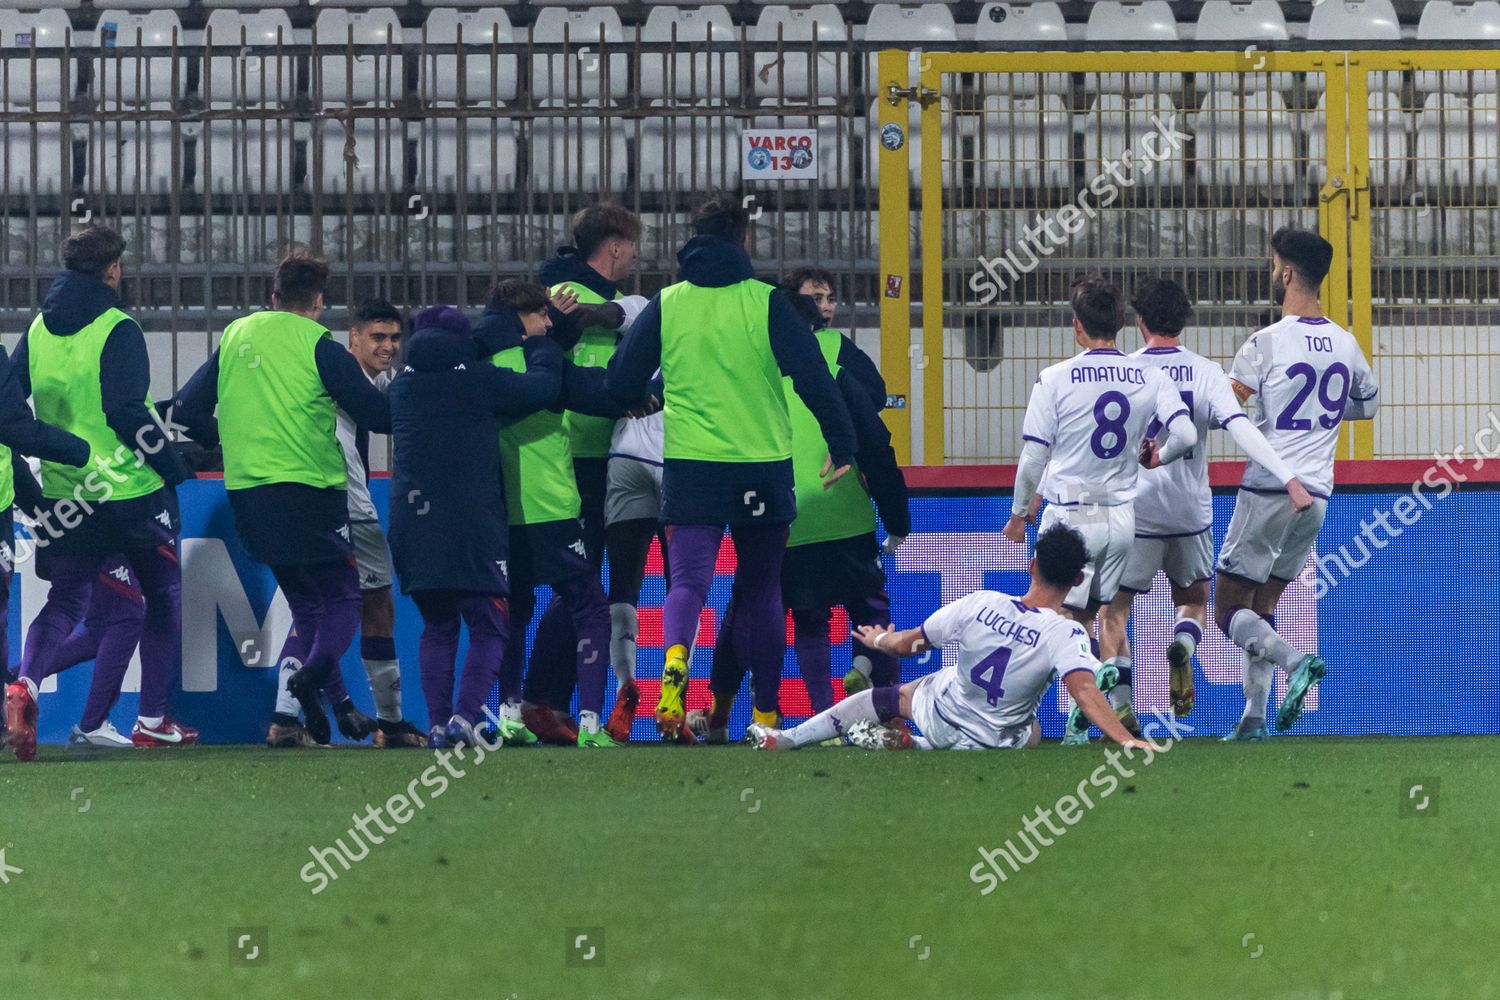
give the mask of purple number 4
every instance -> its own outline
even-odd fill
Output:
[[[974,665],[970,673],[971,681],[985,692],[989,706],[997,706],[1004,693],[1002,682],[1012,651],[1010,647],[1000,647]]]

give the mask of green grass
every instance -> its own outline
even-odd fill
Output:
[[[1055,802],[1104,762],[1104,752],[1047,746],[1031,752],[870,754],[850,749],[762,755],[740,748],[639,747],[616,753],[506,749],[475,767],[318,896],[298,876],[312,846],[346,837],[352,813],[401,791],[434,760],[429,752],[290,752],[215,747],[80,760],[49,746],[34,767],[0,761],[0,844],[16,873],[0,889],[0,992],[9,997],[151,996],[157,998],[435,996],[546,998],[1253,998],[1500,997],[1500,879],[1499,740],[1476,738],[1335,740],[1285,738],[1256,746],[1187,742],[1125,781],[1038,858],[986,897],[968,877],[978,850],[1014,836],[1023,814]],[[572,927],[604,928],[603,966],[568,967],[565,936]],[[256,966],[231,964],[230,928],[265,927],[269,950]],[[1436,815],[1403,817],[1400,803],[1408,780],[1441,779]]]

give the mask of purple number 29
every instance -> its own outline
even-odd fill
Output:
[[[997,706],[1004,693],[1002,682],[1012,651],[1011,647],[1000,647],[977,663],[971,670],[971,681],[985,692],[989,706]]]
[[[1338,426],[1346,404],[1351,382],[1349,370],[1344,364],[1336,362],[1323,372],[1321,379],[1313,366],[1305,362],[1299,362],[1287,367],[1287,379],[1303,379],[1287,407],[1278,415],[1275,426],[1278,430],[1305,431],[1313,429],[1311,419],[1299,416],[1299,412],[1316,387],[1318,401],[1324,412],[1318,416],[1319,425],[1328,430]],[[1341,381],[1336,390],[1332,388],[1335,376]]]

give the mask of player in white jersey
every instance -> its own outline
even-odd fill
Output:
[[[1131,703],[1132,653],[1127,632],[1134,596],[1149,591],[1159,570],[1166,571],[1177,612],[1173,638],[1167,650],[1172,708],[1178,718],[1190,714],[1194,698],[1192,659],[1206,623],[1209,583],[1213,573],[1212,504],[1206,447],[1201,444],[1176,463],[1140,472],[1135,508],[1135,537],[1117,595],[1101,615],[1100,636],[1116,653],[1104,666],[1113,667],[1118,680],[1107,694],[1128,729],[1137,730]],[[1289,490],[1291,507],[1304,511],[1313,499],[1241,409],[1228,377],[1218,364],[1181,346],[1181,333],[1194,309],[1181,285],[1167,278],[1146,278],[1135,286],[1131,302],[1145,346],[1130,356],[1144,365],[1159,369],[1173,381],[1203,443],[1210,428],[1226,428],[1242,450]],[[1155,437],[1160,429],[1148,427],[1147,437]]]
[[[1016,477],[1012,513],[1003,533],[1015,543],[1024,544],[1026,518],[1045,472],[1047,506],[1042,519],[1043,530],[1054,524],[1069,524],[1082,532],[1090,553],[1083,580],[1067,594],[1063,611],[1090,632],[1099,607],[1115,597],[1135,533],[1133,507],[1140,464],[1171,463],[1197,445],[1197,432],[1173,383],[1161,372],[1125,356],[1116,348],[1116,337],[1124,322],[1124,301],[1119,289],[1096,274],[1075,283],[1072,296],[1074,338],[1084,353],[1043,370],[1033,388],[1023,425],[1023,446]],[[1160,446],[1146,437],[1147,426],[1155,419],[1168,437]],[[1104,646],[1103,655],[1113,657],[1115,650]]]
[[[426,748],[426,732],[401,717],[400,664],[395,650],[391,558],[368,485],[368,436],[341,407],[336,412],[335,434],[345,455],[350,540],[354,552],[362,600],[361,655],[378,715],[373,721],[354,708],[336,671],[324,696],[334,705],[340,731],[348,739],[362,740],[373,734],[376,747]],[[372,298],[352,311],[348,348],[371,383],[384,392],[392,380],[391,369],[400,347],[404,323],[401,313],[387,301]],[[297,718],[298,704],[281,683],[267,743],[274,747],[307,745]],[[295,662],[283,652],[283,675],[295,670]]]
[[[1244,679],[1246,706],[1239,724],[1227,739],[1264,739],[1267,701],[1275,665],[1288,672],[1288,690],[1276,717],[1276,729],[1287,730],[1299,717],[1307,691],[1324,675],[1327,666],[1318,655],[1298,652],[1276,633],[1272,616],[1285,586],[1300,572],[1317,538],[1333,483],[1335,449],[1341,421],[1373,418],[1378,388],[1369,363],[1352,335],[1321,315],[1319,290],[1332,262],[1332,246],[1315,233],[1283,227],[1272,236],[1273,298],[1282,311],[1282,319],[1251,336],[1235,357],[1229,374],[1240,400],[1258,396],[1256,424],[1315,500],[1308,509],[1294,512],[1273,471],[1254,461],[1247,465],[1217,567],[1215,602],[1216,624],[1245,652]]]
[[[1030,565],[1031,587],[1020,598],[993,591],[978,591],[938,609],[920,628],[896,632],[889,627],[865,626],[855,631],[860,643],[888,655],[905,656],[954,643],[958,644],[957,660],[911,683],[862,690],[796,727],[784,731],[752,723],[746,735],[758,749],[797,749],[838,737],[868,749],[1013,749],[1036,745],[1041,733],[1035,714],[1043,696],[1059,674],[1073,698],[1106,735],[1126,746],[1146,747],[1122,728],[1094,680],[1098,664],[1082,625],[1057,613],[1067,593],[1081,580],[1089,555],[1083,536],[1071,527],[1056,525],[1040,533]],[[914,741],[907,730],[884,725],[897,717],[915,722],[923,735]]]

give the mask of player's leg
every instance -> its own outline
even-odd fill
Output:
[[[1111,600],[1102,607],[1099,619],[1099,640],[1101,649],[1110,649],[1113,653],[1105,662],[1105,667],[1113,667],[1117,681],[1108,694],[1110,704],[1122,718],[1128,713],[1133,715],[1133,659],[1128,634],[1128,627],[1135,593],[1122,585]]]
[[[793,750],[816,745],[835,738],[846,738],[858,726],[861,732],[869,731],[872,738],[883,741],[881,748],[898,748],[903,733],[906,737],[903,746],[910,746],[910,734],[903,728],[899,733],[885,725],[893,719],[912,717],[912,696],[919,682],[911,682],[903,685],[868,689],[848,697],[797,726],[783,731],[759,722],[752,722],[746,736],[756,749]]]
[[[509,634],[508,606],[505,599],[496,595],[467,594],[458,601],[457,610],[468,627],[469,643],[453,716],[449,719],[445,732],[450,743],[462,741],[470,745],[474,744],[474,727],[483,713],[485,702],[497,681]]]
[[[641,695],[635,679],[639,622],[637,608],[652,540],[660,530],[655,516],[614,521],[606,528],[606,546],[609,564],[609,587],[607,595],[611,621],[610,660],[617,682],[616,702],[605,730],[618,742],[628,741]]]
[[[735,592],[738,619],[734,637],[735,657],[750,671],[752,691],[752,719],[764,725],[776,725],[779,721],[779,690],[785,650],[785,615],[781,585],[782,562],[788,530],[786,525],[738,524],[730,529],[736,555]]]
[[[27,632],[18,679],[6,687],[5,708],[8,741],[19,761],[35,760],[37,709],[37,694],[50,662],[73,629],[84,617],[93,580],[103,559],[97,556],[74,556],[57,554],[48,556],[48,566],[51,585],[46,602]]]
[[[276,693],[272,719],[267,732],[266,743],[269,748],[292,748],[317,746],[299,717],[300,705],[286,686],[293,674],[303,666],[307,655],[307,645],[294,621],[278,655],[278,671]]]
[[[842,602],[847,611],[851,626],[873,625],[886,626],[891,625],[890,602],[886,587],[885,571],[872,535],[869,558],[857,558],[850,568],[847,593]],[[853,646],[852,666],[844,678],[845,694],[852,694],[871,686],[879,687],[899,684],[900,670],[899,660],[887,654],[876,652],[856,642]]]
[[[1193,660],[1205,624],[1209,591],[1209,581],[1213,574],[1212,534],[1206,529],[1196,534],[1167,540],[1162,563],[1171,586],[1176,614],[1172,638],[1166,652],[1170,674],[1169,690],[1174,716],[1183,717],[1190,713],[1195,699]]]
[[[109,557],[95,579],[82,632],[75,635],[95,635],[95,665],[89,691],[81,719],[70,735],[69,744],[122,749],[135,746],[135,737],[120,734],[110,722],[109,715],[118,701],[121,687],[132,657],[141,641],[146,614],[146,603],[138,578],[128,561],[120,557]],[[145,705],[145,662],[143,653],[142,668],[142,713]],[[62,669],[61,655],[48,667]]]
[[[1242,687],[1245,703],[1241,718],[1232,731],[1225,737],[1225,741],[1248,740],[1256,741],[1267,739],[1266,725],[1268,700],[1274,672],[1274,663],[1242,647]],[[1258,586],[1256,582],[1220,569],[1215,576],[1214,597],[1216,623],[1228,637],[1228,622],[1232,614],[1226,615],[1220,611],[1253,609]]]
[[[699,741],[719,746],[728,742],[728,728],[731,710],[746,672],[735,653],[735,636],[737,615],[737,602],[733,594],[720,620],[712,656],[709,682],[710,702],[708,709],[695,709],[687,714],[688,726]]]
[[[356,570],[352,558],[347,558],[298,566],[295,572],[288,573],[285,567],[272,567],[273,574],[282,585],[300,632],[307,637],[308,651],[304,666],[291,677],[287,686],[301,705],[308,730],[317,739],[329,726],[318,699],[319,692],[331,675],[339,670],[342,657],[352,643],[359,626],[362,611]],[[299,605],[301,617],[311,615],[315,623],[311,629],[304,629],[299,619]],[[296,603],[288,584],[298,593]]]
[[[688,678],[690,649],[695,638],[702,610],[705,604],[724,531],[722,525],[682,525],[668,525],[666,532],[672,568],[667,597],[663,609],[663,623],[666,654],[660,699],[654,714],[658,729],[665,740],[691,743],[696,740],[686,723],[685,698]]]
[[[577,724],[569,712],[577,674],[576,660],[580,641],[571,621],[569,609],[547,571],[542,571],[540,579],[552,586],[553,596],[541,613],[529,656],[524,698],[532,707],[527,718],[544,727],[535,731],[547,742],[557,742],[575,746],[577,739]],[[544,710],[553,717],[555,727],[537,717]]]
[[[832,707],[834,700],[831,679],[831,647],[829,633],[831,618],[831,608],[824,606],[805,608],[794,608],[792,612],[795,654],[813,712],[818,713]]]
[[[566,611],[577,639],[574,654],[578,683],[580,706],[577,742],[578,746],[605,747],[617,745],[609,735],[602,731],[602,711],[608,672],[606,661],[610,632],[610,617],[605,597],[597,575],[589,566],[589,571],[553,584]]]
[[[420,680],[428,715],[428,745],[438,747],[447,746],[446,725],[454,710],[453,701],[457,653],[460,635],[459,594],[452,590],[414,591],[412,597],[423,620],[423,630],[419,638],[419,666]]]

